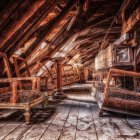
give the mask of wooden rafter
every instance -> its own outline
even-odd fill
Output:
[[[78,1],[79,0],[75,0],[75,1],[72,2],[72,1],[69,2],[65,8],[64,6],[64,8],[60,14],[55,18],[47,25],[46,26],[45,28],[44,26],[44,32],[42,32],[42,33],[37,39],[30,47],[26,52],[26,58],[25,56],[26,61],[28,60],[35,51],[37,48],[45,39],[57,25],[68,13],[75,5]]]
[[[11,36],[21,27],[22,27],[22,26],[38,9],[45,1],[46,0],[41,0],[43,1],[25,1],[19,6],[17,11],[16,11],[19,17],[21,18],[18,19],[15,15],[14,18],[14,22],[11,23],[4,31],[5,32],[1,32],[3,36],[3,38],[0,38],[0,48],[2,48],[2,47]],[[23,15],[22,11],[21,13],[20,10],[25,11],[26,9],[26,11]]]
[[[40,8],[35,12],[33,16],[29,19],[28,20],[17,33],[16,32],[12,38],[11,36],[11,39],[7,42],[6,43],[4,47],[5,48],[7,49],[3,50],[8,53],[8,57],[11,57],[16,50],[21,47],[22,47],[25,42],[29,39],[32,34],[33,33],[35,32],[37,28],[46,17],[51,10],[56,6],[57,2],[55,1],[54,1],[50,4],[49,5],[47,0],[46,2],[44,2]]]

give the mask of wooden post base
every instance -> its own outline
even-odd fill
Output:
[[[104,110],[100,109],[99,113],[99,117],[102,117],[104,112]]]
[[[54,94],[53,98],[56,99],[64,99],[68,97],[62,92],[64,91],[58,91]]]
[[[47,104],[48,106],[48,97],[44,96],[44,98],[42,104],[42,108],[45,109],[46,107]]]

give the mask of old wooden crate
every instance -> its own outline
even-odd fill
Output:
[[[127,46],[114,45],[110,45],[109,47],[102,51],[96,56],[95,61],[95,70],[97,70],[95,71],[102,70],[114,67],[118,67],[131,66],[133,65],[133,57],[132,48]]]

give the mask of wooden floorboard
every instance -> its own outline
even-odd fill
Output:
[[[60,105],[56,108],[55,113],[52,114],[54,115],[50,115],[52,116],[48,118],[44,123],[45,124],[40,124],[32,125],[32,127],[25,133],[24,134],[21,139],[22,140],[39,140],[47,129],[49,125],[50,125],[57,115],[58,113],[61,109],[63,104],[61,105]]]
[[[120,133],[122,137],[125,137],[123,138],[127,140],[131,140],[131,139],[133,140],[136,139],[134,140],[138,139],[136,140],[140,139],[140,136],[137,137],[138,132],[137,134],[138,131],[135,129],[129,126],[125,119],[121,118],[120,119],[116,118],[113,118],[113,122],[118,129],[118,130]]]
[[[63,128],[63,126],[64,126],[69,114],[71,103],[70,101],[69,101],[65,103],[63,107],[62,105],[62,108],[58,113],[54,119],[45,132],[40,139],[41,140],[46,140],[47,137],[47,140],[55,140],[59,139],[61,132]]]
[[[79,113],[78,118],[77,130],[76,135],[76,140],[95,140],[97,139],[96,132],[96,131],[94,127],[92,115],[90,110],[90,106],[89,103],[80,103]]]
[[[75,93],[68,94],[68,99],[63,101],[59,103],[54,107],[47,107],[44,111],[40,107],[33,110],[32,115],[31,124],[26,126],[23,113],[19,112],[9,111],[4,111],[0,112],[0,140],[140,140],[140,118],[138,117],[122,116],[111,113],[105,113],[104,117],[99,117],[98,113],[99,111],[98,105],[94,101],[92,96],[86,92],[85,94],[81,93]]]
[[[20,140],[22,136],[23,135],[27,132],[25,131],[28,131],[31,126],[29,125],[27,125],[24,123],[15,129],[13,130],[15,131],[11,131],[8,135],[5,136],[4,140]]]
[[[17,123],[13,124],[7,124],[0,128],[0,140],[5,139],[5,137],[13,131],[19,126],[22,124],[17,124],[19,123],[15,124]]]
[[[76,130],[78,119],[79,102],[75,101],[72,101],[71,106],[71,108],[67,119],[64,126],[62,132],[61,130],[61,134],[59,138],[59,139],[64,140],[74,140],[76,135]]]
[[[52,115],[51,113],[51,117],[48,118],[44,123],[45,124],[39,124],[27,125],[24,123],[12,131],[4,137],[4,140],[38,140],[47,128],[48,126],[53,120],[59,111],[60,111],[62,107],[61,103],[60,106],[59,104]],[[31,117],[36,117],[39,112],[36,113],[36,114]],[[47,109],[46,107],[47,111],[48,110],[49,113],[50,108]]]
[[[98,136],[98,140],[124,140],[124,139],[120,133],[119,132],[115,125],[111,122],[114,121],[109,117],[111,116],[103,117],[99,117],[99,110],[97,104],[90,104],[93,117],[95,125],[96,131]],[[116,132],[117,130],[118,134]]]
[[[44,132],[48,126],[48,124],[44,124],[46,125],[33,125],[27,132],[26,130],[26,134],[25,132],[21,139],[22,140],[38,140],[40,137]]]

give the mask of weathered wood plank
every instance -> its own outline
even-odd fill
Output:
[[[138,117],[129,117],[127,118],[126,119],[126,120],[128,124],[130,127],[139,131],[140,131],[140,118]]]
[[[49,122],[50,124],[61,109],[63,107],[61,106],[62,105],[58,106],[53,114],[44,124],[40,124],[30,125],[23,124],[13,131],[3,139],[8,140],[12,138],[12,140],[23,140],[27,139],[25,140],[30,139],[30,140],[33,139],[38,140],[47,128],[49,126]],[[35,118],[36,116],[36,114],[37,116],[39,112],[37,113],[37,111],[34,115]],[[49,111],[48,109],[48,113],[49,113]],[[49,107],[47,108],[50,109]],[[2,125],[4,125],[3,123]]]
[[[134,129],[128,125],[125,119],[119,118],[121,119],[115,118],[113,118],[113,123],[115,124],[118,129],[119,130],[115,132],[118,134],[119,132],[124,138],[128,140],[137,139],[136,137],[137,135],[137,131],[138,130]]]
[[[54,2],[54,0],[49,6],[49,1],[45,1],[44,3],[34,15],[22,26],[18,32],[13,35],[10,39],[4,46],[8,46],[10,47],[6,47],[5,52],[9,51],[8,52],[7,54],[8,56],[9,57],[20,47],[27,41],[33,32],[35,32],[40,24],[45,18],[48,14],[54,7],[57,3],[57,1]],[[22,39],[19,38],[22,36]]]
[[[11,13],[18,7],[19,7],[22,1],[16,1],[12,2],[14,1],[9,1],[7,5],[5,5],[7,6],[3,8],[3,9],[0,13],[1,20],[0,21],[0,30],[6,25],[4,24],[6,20],[7,20],[10,15],[11,17]]]
[[[25,1],[21,4],[19,9],[13,14],[17,14],[17,18],[15,15],[13,15],[14,19],[12,23],[8,26],[7,27],[2,33],[1,35],[2,37],[0,39],[1,44],[0,45],[0,49],[8,39],[23,25],[36,11],[45,1],[43,0],[41,1],[34,1],[36,2],[30,1]],[[21,7],[24,12],[19,11],[21,10],[21,8],[20,10]],[[28,6],[29,5],[30,5],[32,6]],[[32,2],[32,5],[31,4]]]
[[[78,114],[79,106],[79,102],[75,101],[77,102],[72,101],[71,109],[68,117],[64,127],[62,131],[59,139],[64,140],[74,140],[75,139],[76,131],[77,124],[78,120]]]
[[[12,140],[20,140],[31,139],[31,140],[33,139],[38,140],[47,128],[49,124],[50,123],[51,123],[59,111],[60,111],[61,107],[62,106],[58,106],[56,109],[54,114],[43,124],[42,123],[40,124],[30,125],[26,125],[25,123],[20,126],[13,131],[4,138],[4,140],[10,140],[12,137]],[[39,112],[36,112],[33,116],[33,118],[36,118]],[[49,111],[50,108],[48,106],[48,113],[52,113],[50,112],[52,109]]]
[[[48,126],[48,124],[42,125],[36,124],[38,125],[34,125],[25,133],[24,134],[21,139],[22,140],[39,140],[40,137],[44,132]]]
[[[98,140],[124,140],[124,138],[123,138],[118,130],[118,128],[116,128],[115,124],[112,123],[112,119],[108,116],[103,118],[104,117],[99,117],[99,110],[97,106],[97,104],[90,104],[93,117],[95,126],[96,128],[97,133],[98,137]],[[119,133],[116,133],[117,132]]]
[[[47,140],[57,140],[59,137],[65,123],[67,119],[69,113],[70,107],[70,102],[68,102],[65,104],[64,105],[58,114],[49,126],[47,130],[45,132],[41,138],[41,140],[46,140],[47,137]]]
[[[50,124],[55,118],[61,110],[63,105],[63,103],[58,105],[56,106],[58,107],[54,106],[52,107],[57,107],[55,109],[55,113],[54,113],[47,119],[45,123],[46,123]]]
[[[32,54],[36,51],[38,46],[40,46],[40,45],[44,40],[46,37],[50,35],[52,31],[58,24],[58,22],[59,24],[61,20],[65,18],[69,11],[71,11],[71,10],[75,5],[78,1],[79,0],[75,0],[75,1],[72,2],[72,1],[68,3],[69,4],[65,7],[64,8],[60,14],[55,18],[48,23],[50,24],[46,24],[43,29],[42,33],[40,35],[36,40],[29,48],[28,50],[27,48],[26,54],[26,58],[24,59],[29,60]]]
[[[76,140],[97,140],[96,132],[93,122],[92,113],[91,115],[90,107],[89,103],[80,103],[79,113],[78,118],[77,130],[76,135]]]
[[[15,113],[16,112],[18,111],[16,110],[11,110],[5,109],[6,110],[2,110],[0,113],[0,119],[6,118],[11,115]]]
[[[7,124],[5,123],[0,123],[0,127],[2,127]]]
[[[22,124],[18,124],[14,123],[16,124],[7,124],[2,127],[0,127],[0,139],[3,140],[1,139],[5,138],[5,136],[6,136],[20,125]]]
[[[127,140],[133,140],[131,139],[135,140],[139,140],[140,138],[140,121],[139,117],[134,118],[136,117],[128,117],[127,119],[126,117],[126,121],[128,125],[128,126],[136,131],[136,135],[135,135],[131,137],[127,138]]]
[[[87,95],[82,95],[80,89],[77,90],[73,88],[73,90],[71,87],[71,92],[72,93],[76,92],[75,93],[75,94],[70,94],[68,95],[69,99],[74,100],[72,101],[86,102],[90,102],[88,103],[95,102],[94,98],[92,97],[94,96]],[[84,90],[85,94],[86,94],[90,91],[86,91],[89,90],[89,89],[85,87],[80,87],[84,89],[81,90]],[[66,90],[68,92],[70,92],[70,91],[67,90],[67,89],[63,89]]]
[[[73,94],[69,96],[70,100],[66,100],[57,105],[56,104],[56,109],[54,114],[42,124],[29,125],[27,126],[24,124],[18,123],[10,124],[4,123],[0,123],[0,139],[7,140],[40,140],[38,139],[45,140],[67,140],[65,139],[72,140],[126,140],[139,140],[140,138],[140,120],[139,118],[131,117],[123,118],[115,116],[115,117],[110,114],[106,114],[106,116],[104,117],[99,117],[98,114],[99,108],[98,110],[98,105],[94,103],[87,103],[87,99],[90,99],[90,94],[89,96],[87,92],[86,95],[82,94]],[[71,100],[75,99],[75,101],[71,101]],[[80,101],[80,105],[79,107],[79,103]],[[49,113],[49,109],[48,107],[48,111]],[[37,115],[37,113],[34,114]]]
[[[18,127],[4,138],[4,140],[20,140],[22,135],[28,130],[31,126],[24,124],[22,124],[22,125]]]

